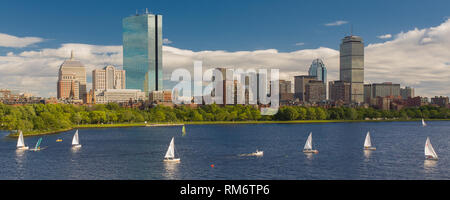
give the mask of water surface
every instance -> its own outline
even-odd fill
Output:
[[[450,121],[430,121],[427,127],[421,127],[420,122],[382,122],[303,124],[208,125],[186,125],[187,134],[182,138],[181,127],[146,127],[95,129],[79,129],[80,142],[83,146],[77,150],[71,149],[71,141],[75,130],[56,135],[43,136],[42,146],[47,148],[38,152],[24,151],[15,151],[16,139],[6,138],[6,132],[0,132],[0,179],[119,179],[123,180],[136,179],[175,179],[179,180],[218,179],[284,179],[295,180],[314,179],[450,179]],[[169,164],[162,161],[172,137],[175,137],[176,155],[182,159],[180,164]],[[436,162],[424,160],[424,144],[428,135],[440,159]],[[301,152],[309,133],[313,131],[313,146],[320,151],[318,155],[308,156]],[[372,141],[377,150],[372,152],[364,152],[362,148],[367,131],[371,131]],[[256,151],[257,149],[265,151],[263,157],[238,156]],[[32,149],[39,137],[25,137],[25,143]],[[57,143],[58,137],[64,141]]]

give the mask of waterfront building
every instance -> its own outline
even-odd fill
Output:
[[[431,104],[432,104],[442,107],[448,107],[449,103],[449,97],[437,96],[433,97],[435,98],[431,98]]]
[[[386,82],[382,83],[364,84],[364,102],[371,104],[372,104],[373,100],[378,97],[388,97],[392,99],[399,99],[401,98],[400,91],[400,84],[394,84],[391,82]]]
[[[400,90],[400,94],[402,98],[402,99],[406,100],[406,99],[415,97],[415,93],[414,88],[413,88],[406,86],[405,88],[401,88]]]
[[[98,90],[94,92],[95,94],[95,103],[99,104],[116,103],[126,103],[132,101],[132,102],[139,101],[145,101],[146,97],[145,93],[139,90],[135,89],[108,89],[104,90]]]
[[[305,102],[306,100],[305,96],[306,92],[306,86],[309,81],[313,80],[317,80],[317,77],[315,76],[303,75],[299,76],[295,76],[294,79],[294,98],[298,98],[301,102]]]
[[[316,76],[316,79],[321,81],[326,84],[327,82],[327,69],[322,60],[320,59],[315,59],[312,63],[309,69],[309,73],[308,71],[309,76]]]
[[[330,81],[329,84],[329,97],[332,102],[336,102],[339,101],[345,104],[349,104],[351,99],[350,98],[350,92],[351,84],[347,82],[343,81]]]
[[[86,90],[86,70],[84,65],[79,61],[75,60],[74,55],[72,50],[71,57],[69,60],[65,60],[59,69],[58,79],[57,84],[57,98],[63,100],[69,99],[78,100],[85,100],[87,91]]]
[[[340,81],[342,81],[350,83],[350,97],[351,103],[362,103],[364,100],[364,46],[362,38],[358,36],[351,35],[344,38],[340,46]]]
[[[326,85],[323,81],[319,80],[311,80],[306,84],[305,89],[305,101],[311,103],[318,103],[326,100]]]
[[[172,91],[168,90],[164,91],[154,91],[150,92],[149,97],[149,101],[152,102],[172,102]]]
[[[137,14],[123,19],[123,68],[126,72],[126,86],[130,89],[139,89],[145,93],[147,97],[151,91],[156,91],[163,90],[163,76],[162,53],[163,38],[162,33],[162,15],[157,15],[151,14],[146,11],[144,14]]]
[[[102,69],[96,69],[92,71],[92,81],[93,83],[92,88],[95,92],[95,90],[118,89],[125,89],[126,85],[125,70],[114,69],[116,68],[110,64],[109,66],[107,66]]]

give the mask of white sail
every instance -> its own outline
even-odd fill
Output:
[[[312,134],[311,132],[308,138],[304,147],[304,150],[312,150]]]
[[[174,158],[174,147],[175,149],[174,144],[174,139],[173,137],[170,143],[169,147],[166,153],[165,158]]]
[[[373,145],[371,143],[370,132],[368,132],[365,139],[364,147],[370,147]]]
[[[18,148],[23,147],[25,146],[24,141],[23,135],[22,131],[18,131],[20,132],[18,140],[17,145]]]
[[[79,145],[79,141],[78,130],[77,130],[74,136],[72,141],[72,145]]]
[[[427,126],[427,125],[422,117],[422,124],[423,126]]]
[[[433,158],[437,159],[438,157],[435,151],[434,152],[434,148],[433,148],[429,138],[427,137],[426,143],[425,146],[425,156],[431,156]]]

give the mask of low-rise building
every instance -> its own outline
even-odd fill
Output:
[[[146,97],[145,93],[140,90],[134,89],[105,89],[107,90],[103,90],[95,91],[95,101],[97,104],[118,103],[124,103],[132,101],[145,101]]]

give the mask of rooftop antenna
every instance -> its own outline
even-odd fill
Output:
[[[350,36],[353,36],[353,25],[351,23],[350,27],[351,25],[350,30]]]
[[[145,13],[146,14],[150,13],[148,12],[148,8],[146,8]]]

